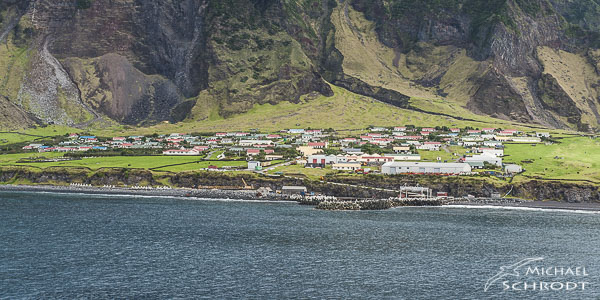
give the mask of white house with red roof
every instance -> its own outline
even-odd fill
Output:
[[[255,156],[260,154],[261,150],[262,149],[247,149],[246,152],[247,155],[250,156]]]
[[[209,146],[201,145],[202,146],[197,146],[193,147],[193,149],[198,151],[200,152],[205,151],[211,148]]]
[[[308,146],[313,148],[316,149],[320,149],[327,148],[328,144],[328,142],[310,142],[309,141]]]
[[[391,156],[387,156],[375,155],[377,154],[372,155],[364,154],[357,159],[358,162],[373,163],[380,163],[382,164],[388,162],[393,162],[395,157]]]

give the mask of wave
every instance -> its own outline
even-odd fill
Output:
[[[123,193],[105,193],[83,192],[71,192],[49,191],[21,191],[25,193],[46,194],[77,196],[92,196],[98,198],[130,198],[163,199],[188,200],[189,201],[201,201],[224,202],[239,202],[262,203],[298,203],[294,201],[278,200],[261,200],[237,199],[225,198],[227,199],[198,197],[167,195],[146,195]]]
[[[564,208],[551,208],[529,207],[509,206],[487,205],[445,205],[443,206],[439,206],[436,208],[458,208],[462,209],[466,208],[469,209],[488,209],[511,210],[527,211],[544,212],[561,212],[583,214],[596,214],[600,215],[600,211],[592,210],[587,210]]]

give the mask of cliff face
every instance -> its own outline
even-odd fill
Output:
[[[256,104],[298,101],[303,94],[332,95],[329,83],[402,107],[409,107],[409,98],[443,100],[479,114],[556,127],[590,131],[599,128],[600,76],[598,72],[600,36],[599,6],[593,1],[493,0],[410,1],[392,0],[181,0],[5,0],[0,3],[0,93],[9,109],[19,111],[26,116],[23,126],[36,122],[86,126],[92,123],[110,124],[114,122],[145,125],[162,121],[203,120],[216,113],[224,117],[247,111]],[[0,122],[4,125],[10,122],[4,117]]]
[[[247,174],[239,174],[234,176],[217,172],[191,172],[158,174],[141,169],[107,168],[91,171],[86,168],[54,168],[38,169],[0,166],[0,183],[9,184],[24,182],[45,185],[66,185],[70,183],[84,183],[96,186],[111,185],[119,186],[126,185],[132,186],[159,185],[166,180],[173,186],[181,188],[216,187],[242,187],[246,184],[256,187],[269,187],[274,190],[280,189],[281,186],[304,185],[311,191],[339,197],[374,198],[384,199],[398,196],[394,192],[343,185],[281,177],[277,178],[259,177]],[[533,180],[516,184],[500,183],[492,183],[474,178],[456,177],[449,177],[427,178],[419,176],[396,176],[390,177],[368,176],[352,178],[329,178],[330,182],[344,183],[352,185],[375,187],[392,190],[396,189],[400,186],[417,184],[429,186],[434,192],[447,192],[450,196],[461,197],[469,194],[479,197],[490,197],[495,193],[505,194],[524,199],[543,201],[560,201],[572,203],[600,203],[600,192],[597,186],[591,184]]]

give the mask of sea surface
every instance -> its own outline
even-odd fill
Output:
[[[288,203],[194,200],[163,197],[14,192],[0,192],[0,299],[67,299],[80,298],[103,299],[309,299],[600,299],[600,214],[557,211],[456,208],[399,208],[385,211],[353,212],[317,211],[311,207]],[[501,266],[536,257],[544,259],[529,266],[578,268],[580,275],[522,277],[526,267],[521,268],[520,276],[508,276],[490,285],[488,291],[484,291],[485,282],[499,272]],[[587,282],[585,289],[532,291],[503,290],[504,281]]]

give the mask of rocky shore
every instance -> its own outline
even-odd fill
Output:
[[[416,207],[439,206],[468,207],[504,207],[588,211],[600,212],[600,203],[574,203],[551,201],[530,201],[513,198],[451,198],[447,199],[435,198],[431,199],[419,198],[411,198],[407,199],[399,198],[377,199],[339,198],[332,196],[308,196],[277,194],[275,193],[261,194],[254,190],[195,189],[189,188],[153,188],[149,189],[114,187],[74,186],[30,185],[0,185],[0,191],[25,192],[46,192],[69,193],[100,194],[131,195],[177,197],[192,199],[217,199],[275,201],[288,201],[296,202],[302,205],[309,205],[321,210],[348,210],[352,211],[365,210],[384,210],[397,207]]]
[[[111,187],[75,186],[25,185],[0,185],[0,191],[31,192],[48,192],[71,193],[102,194],[129,195],[157,196],[174,197],[189,197],[207,199],[224,199],[247,200],[291,201],[288,195],[275,194],[269,195],[257,195],[257,192],[253,190],[232,190],[210,189],[188,189],[184,188],[158,189],[139,189],[133,188]]]

